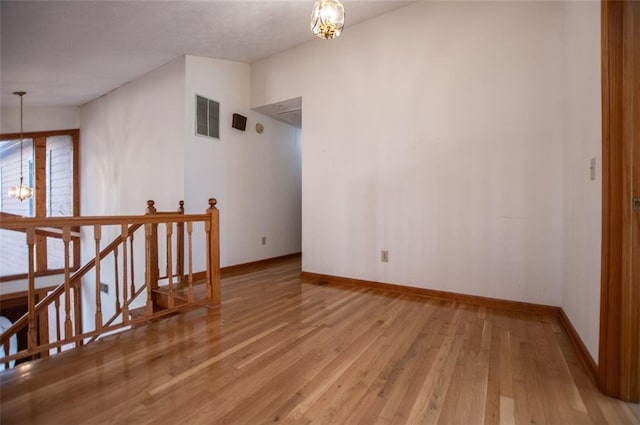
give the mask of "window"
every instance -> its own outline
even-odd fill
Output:
[[[79,133],[78,129],[61,131],[30,133],[24,135],[22,150],[22,164],[20,164],[20,135],[12,134],[0,135],[0,211],[5,215],[14,215],[30,217],[58,217],[79,215],[78,168],[78,155]],[[28,256],[24,233],[15,231],[0,229],[0,281],[24,278],[28,270]],[[36,235],[36,275],[60,273],[64,267],[64,246],[61,238],[54,235]],[[8,197],[9,188],[19,184],[21,165],[25,183],[35,189],[33,197],[23,202]],[[73,238],[71,242],[74,254],[70,264],[75,269],[79,263],[79,238]]]

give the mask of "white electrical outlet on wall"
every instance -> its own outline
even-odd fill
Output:
[[[389,260],[389,254],[387,250],[382,250],[381,253],[381,262],[388,262]]]

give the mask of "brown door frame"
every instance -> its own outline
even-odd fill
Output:
[[[606,394],[628,401],[640,402],[640,211],[633,211],[632,201],[634,197],[640,197],[640,2],[629,0],[615,1],[603,0],[601,4],[602,70],[602,120],[603,142],[602,173],[603,177],[602,210],[602,256],[600,334],[598,377],[600,389]]]

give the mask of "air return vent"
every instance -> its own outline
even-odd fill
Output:
[[[199,95],[196,95],[196,117],[195,130],[196,134],[213,138],[219,139],[219,102],[214,101]]]

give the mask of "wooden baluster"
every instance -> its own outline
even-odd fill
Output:
[[[37,349],[37,317],[35,309],[35,260],[34,256],[35,234],[35,228],[28,228],[26,234],[28,253],[28,328],[27,345],[29,351]]]
[[[75,335],[77,336],[82,335],[83,331],[82,295],[81,292],[82,290],[81,281],[77,281],[73,287],[73,302],[74,306],[73,308],[74,316],[73,321],[75,328]],[[81,339],[75,342],[75,346],[78,347],[84,345],[84,340]]]
[[[151,274],[150,275],[151,285],[153,289],[157,289],[160,274],[159,274],[158,251],[158,224],[153,222],[152,227],[151,238],[149,242],[150,260],[147,264],[147,270],[150,270]],[[153,200],[147,200],[147,215],[153,215],[157,213]]]
[[[215,304],[220,304],[220,261],[219,238],[219,210],[216,208],[217,200],[213,198],[209,198],[209,207],[206,212],[211,217],[207,222],[206,229],[208,238],[207,245],[208,259],[207,263],[208,289],[208,297],[211,302]]]
[[[10,339],[8,339],[3,343],[3,347],[5,356],[9,356],[10,354]],[[4,370],[8,370],[10,367],[10,361],[9,363],[8,361],[3,363],[4,365]]]
[[[38,315],[38,343],[40,346],[50,344],[49,331],[49,313],[48,309],[43,309]],[[41,294],[36,294],[36,304],[40,302],[43,297]],[[49,351],[44,351],[41,353],[41,357],[49,356]]]
[[[131,294],[132,298],[134,296],[136,292],[135,287],[135,280],[134,263],[135,265],[134,258],[134,233],[132,233],[129,238],[130,246],[130,262],[131,270],[130,274],[131,278]]]
[[[67,225],[63,229],[64,255],[65,263],[64,267],[65,303],[65,333],[64,340],[70,339],[73,335],[71,317],[71,298],[70,277],[69,254],[69,245],[71,237],[70,229]]]
[[[115,277],[114,282],[115,280],[115,288],[116,308],[116,312],[120,313],[121,309],[120,297],[119,280],[119,274],[118,259],[119,251],[117,245],[114,250],[114,261]],[[122,302],[126,303],[126,299]],[[125,285],[126,287],[126,282]]]
[[[151,223],[145,223],[145,251],[146,259],[145,282],[147,294],[147,298],[146,307],[147,316],[153,316],[152,283],[152,267],[155,266],[151,264],[152,260],[152,255],[151,251],[152,239],[153,228]]]
[[[96,293],[95,297],[96,299],[95,328],[98,331],[102,329],[102,313],[101,290],[101,269],[100,252],[101,230],[101,225],[94,225],[95,254],[95,289]]]
[[[193,222],[187,222],[188,249],[188,261],[189,265],[188,278],[188,298],[189,302],[194,303],[193,280],[193,261],[192,246],[192,242]]]
[[[61,341],[61,332],[60,311],[60,298],[59,296],[55,298],[56,323],[56,342]],[[60,353],[62,349],[63,348],[59,345],[57,348],[57,352]]]
[[[123,322],[126,323],[129,321],[128,303],[128,278],[127,273],[128,269],[127,264],[127,246],[128,228],[126,224],[121,224],[121,239],[123,243],[123,305],[122,310],[123,318]]]
[[[173,275],[172,264],[173,260],[172,255],[172,246],[173,222],[166,222],[166,246],[167,266],[168,286],[169,290],[168,305],[169,309],[175,308],[175,303],[173,283]]]
[[[177,259],[176,268],[176,273],[178,277],[179,281],[177,282],[182,283],[184,279],[184,222],[178,222],[176,226],[177,234],[176,241],[177,239],[177,250],[176,255]],[[182,199],[179,203],[178,213],[184,216],[184,202]]]
[[[73,296],[74,306],[74,317],[73,321],[75,328],[75,335],[77,336],[82,335],[83,331],[82,318],[82,297],[81,292],[82,288],[79,283],[73,286],[73,290],[74,298]],[[84,340],[80,339],[75,342],[75,346],[76,348],[84,345]]]

